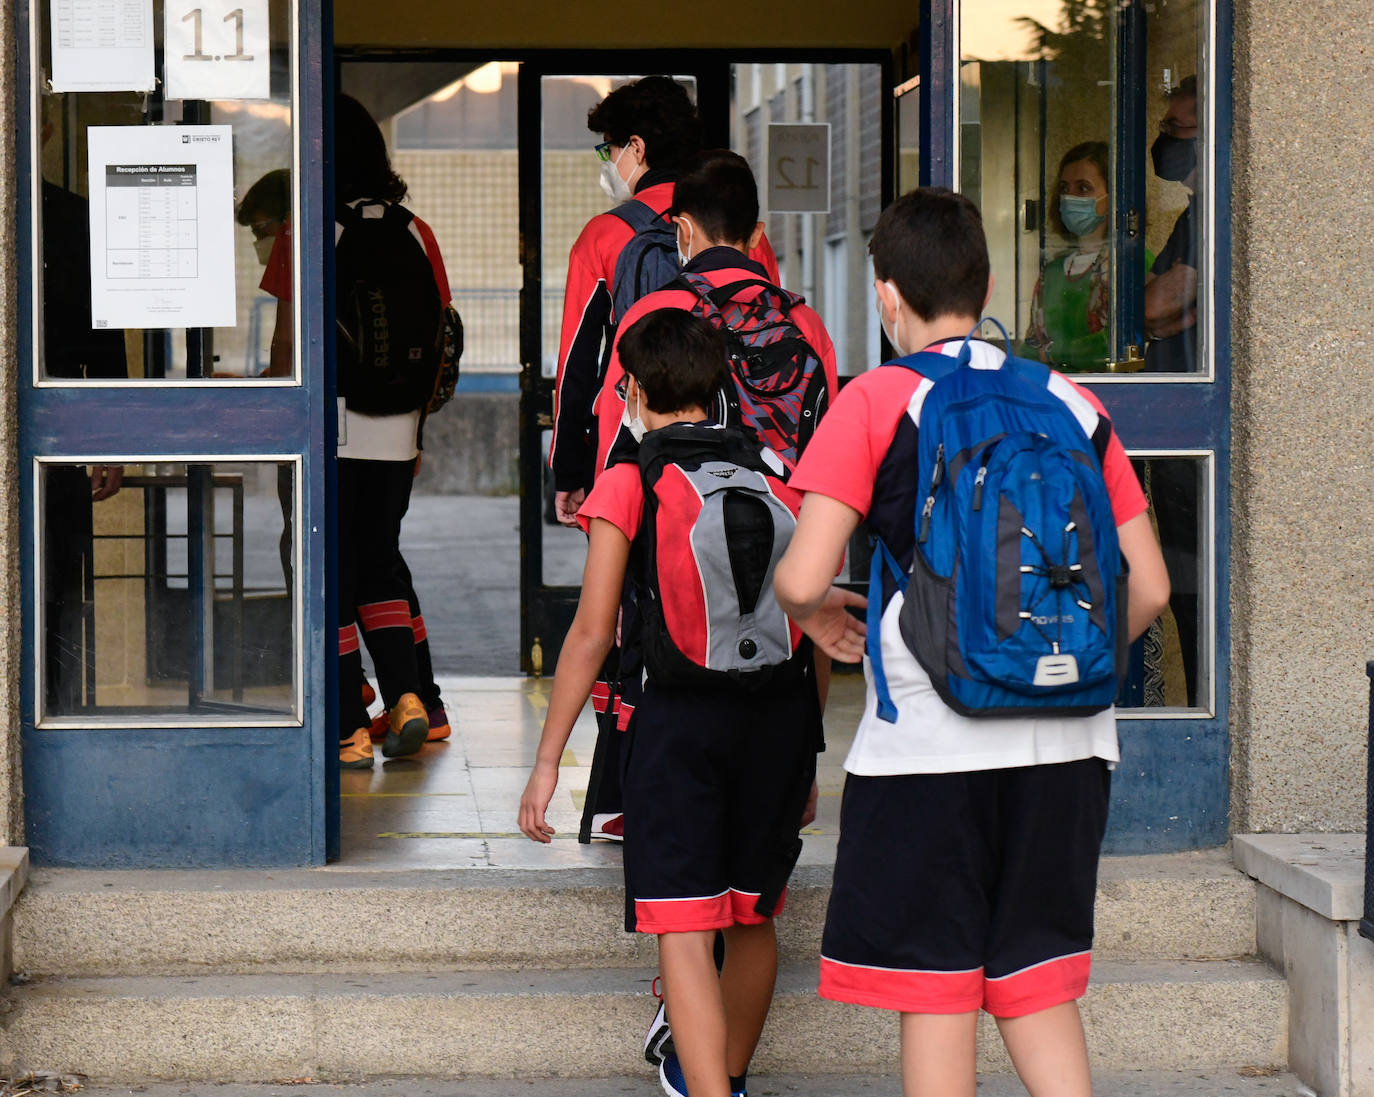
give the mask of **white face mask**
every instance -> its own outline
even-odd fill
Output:
[[[628,184],[619,172],[618,164],[630,147],[626,145],[614,161],[606,161],[602,163],[600,171],[600,187],[609,199],[618,203],[627,201],[633,197],[633,192]]]
[[[635,395],[636,404],[635,413],[631,417],[627,396],[626,405],[622,417],[622,424],[628,429],[636,444],[641,443],[647,430],[641,416],[640,395],[637,385]]]
[[[274,247],[275,237],[267,237],[260,239],[254,239],[254,248],[257,258],[261,265],[265,267],[268,263]]]
[[[691,223],[684,220],[678,222],[679,233],[677,249],[679,266],[684,268],[691,259],[691,238],[693,234]],[[683,225],[689,229],[687,243],[685,251],[680,241],[680,232]]]
[[[881,294],[875,293],[880,324],[886,337],[896,353],[901,356],[906,354],[899,341],[900,329],[900,297],[894,283],[889,279],[881,283],[891,291],[894,301],[898,303],[894,311],[894,322],[893,329],[889,331],[884,314],[884,304]]]

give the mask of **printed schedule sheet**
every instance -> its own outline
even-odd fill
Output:
[[[88,131],[89,159],[92,317],[95,328],[230,327],[236,324],[232,134],[229,126],[167,126],[93,127]]]

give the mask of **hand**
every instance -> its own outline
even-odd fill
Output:
[[[555,514],[560,524],[572,527],[577,525],[577,514],[586,497],[586,489],[580,488],[570,492],[560,491],[555,493]]]
[[[840,587],[832,586],[819,607],[807,619],[796,622],[824,653],[841,662],[856,663],[862,659],[866,634],[866,624],[847,611],[849,607],[862,609],[867,607],[867,598]]]
[[[546,821],[545,815],[557,784],[558,776],[557,767],[537,762],[532,770],[521,800],[518,819],[520,830],[533,841],[548,844],[556,831]]]
[[[123,471],[122,467],[98,465],[89,468],[93,502],[105,500],[117,494],[122,484]]]
[[[809,795],[801,816],[799,827],[803,828],[816,821],[819,791],[817,780],[813,779]]]

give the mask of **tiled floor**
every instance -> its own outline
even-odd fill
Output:
[[[563,758],[560,783],[547,817],[558,834],[549,847],[535,844],[520,834],[516,822],[519,801],[537,745],[551,685],[550,679],[454,677],[439,680],[455,734],[446,742],[429,744],[413,758],[384,761],[378,752],[375,769],[342,773],[342,858],[333,868],[397,869],[481,867],[531,869],[619,865],[619,847],[610,843],[578,844],[576,836],[597,733],[589,705],[578,721]],[[820,757],[820,806],[816,822],[807,828],[801,864],[832,864],[837,833],[843,761],[863,702],[863,680],[856,674],[836,675],[826,719],[828,750]]]

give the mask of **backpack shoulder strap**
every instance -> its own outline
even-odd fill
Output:
[[[632,198],[613,207],[609,212],[630,227],[633,232],[637,233],[662,217],[662,215],[640,200]]]
[[[871,539],[872,550],[866,616],[868,655],[876,696],[878,717],[886,723],[897,723],[897,709],[891,697],[884,666],[881,641],[881,620],[884,607],[882,602],[884,569],[889,570],[899,592],[906,593],[907,577],[882,539],[874,535]]]
[[[923,351],[892,360],[882,365],[903,367],[917,373],[933,382],[937,382],[955,371],[960,365],[959,360],[950,356],[930,351]]]

